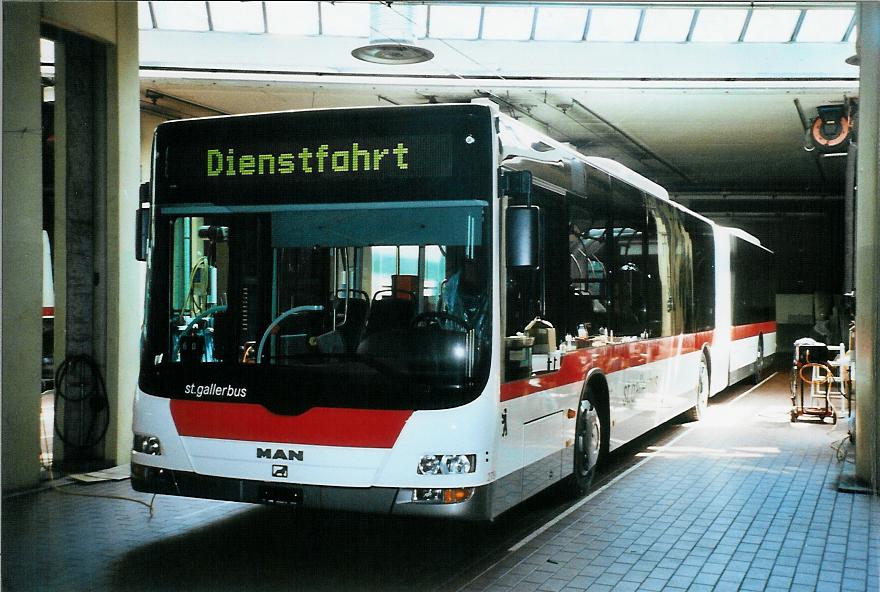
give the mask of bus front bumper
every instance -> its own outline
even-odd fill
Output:
[[[131,482],[133,489],[140,492],[251,503],[285,505],[297,508],[430,517],[444,517],[469,520],[491,520],[491,485],[469,488],[472,493],[463,501],[449,503],[414,501],[414,490],[409,488],[369,487],[364,488],[306,485],[256,481],[203,475],[191,472],[166,469],[131,463]]]

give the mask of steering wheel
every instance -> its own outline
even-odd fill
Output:
[[[444,321],[448,321],[463,328],[465,332],[469,331],[472,327],[463,318],[441,311],[429,311],[418,314],[411,322],[410,327],[437,325],[441,325]]]
[[[258,346],[256,357],[256,362],[259,364],[262,360],[262,354],[264,346],[273,328],[278,325],[281,321],[290,316],[307,312],[322,312],[325,308],[321,305],[310,305],[308,306],[300,306],[294,307],[280,314],[272,321],[263,334]]]

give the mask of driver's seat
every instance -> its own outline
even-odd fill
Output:
[[[355,351],[365,329],[365,325],[370,307],[370,303],[367,299],[353,298],[348,300],[348,310],[344,321],[335,327],[343,341],[345,351],[351,353]],[[345,301],[339,301],[337,308],[344,310]]]

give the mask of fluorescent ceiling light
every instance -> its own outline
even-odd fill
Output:
[[[370,17],[369,13],[370,5],[366,3],[346,3],[332,4],[328,2],[321,2],[321,12],[322,34],[331,36],[370,37]]]
[[[596,8],[590,10],[590,22],[587,37],[587,41],[611,41],[626,42],[634,40],[640,17],[641,11],[637,9]]]
[[[800,10],[769,9],[754,9],[744,38],[745,42],[787,42],[791,40],[794,28],[800,16]]]
[[[639,41],[676,42],[685,42],[687,38],[694,13],[694,9],[647,9],[639,37]]]
[[[318,2],[311,2],[266,1],[268,32],[274,34],[283,34],[309,36],[308,35],[319,35]]]
[[[396,7],[379,3],[370,5],[370,30],[369,43],[351,50],[351,55],[360,60],[373,63],[388,65],[400,65],[420,63],[431,59],[435,56],[431,51],[415,44],[416,33],[415,31],[419,17],[414,10],[415,6],[400,4]]]
[[[853,17],[854,10],[841,10],[809,9],[806,13],[796,38],[800,42],[841,42]]]
[[[210,1],[209,6],[211,14],[212,30],[222,32],[262,33],[265,29],[261,2],[226,2]]]
[[[429,35],[433,38],[460,39],[475,39],[479,36],[481,9],[477,6],[451,6],[435,4],[431,6],[429,20]]]
[[[202,1],[187,0],[175,2],[153,2],[152,5],[158,29],[194,31],[209,31],[206,3]]]
[[[696,24],[690,40],[696,42],[735,42],[739,40],[748,11],[744,9],[700,9]]]
[[[534,37],[535,40],[557,41],[578,41],[582,39],[586,22],[587,8],[572,7],[540,6],[537,10],[537,14]]]
[[[147,1],[142,0],[137,2],[138,8],[138,29],[145,30],[153,29],[152,17],[150,13],[149,4]]]
[[[488,6],[484,8],[482,38],[489,40],[529,40],[531,37],[535,11],[534,7],[502,6],[496,7]]]

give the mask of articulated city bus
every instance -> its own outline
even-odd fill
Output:
[[[749,235],[719,226],[671,201],[663,188],[615,162],[585,156],[504,116],[491,103],[317,110],[196,119],[163,123],[155,132],[149,214],[139,217],[149,271],[139,384],[135,402],[132,483],[141,492],[393,514],[490,519],[559,480],[576,495],[587,491],[597,465],[609,451],[682,413],[698,420],[711,396],[745,375],[760,375],[776,346],[770,284],[771,254]]]

